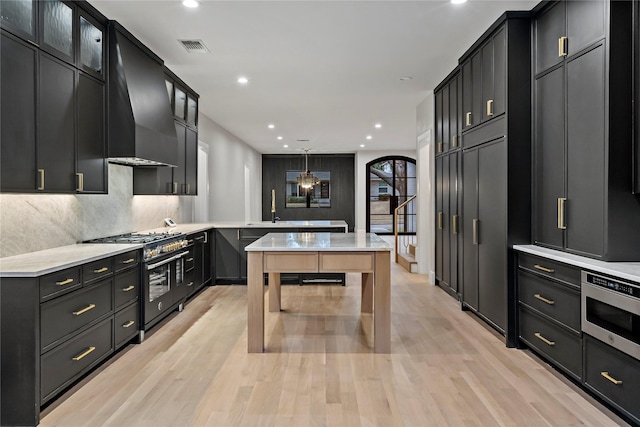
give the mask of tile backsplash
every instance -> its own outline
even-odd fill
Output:
[[[179,222],[191,222],[191,218],[183,218],[181,213],[189,210],[181,209],[181,204],[187,204],[191,202],[190,198],[174,196],[133,196],[133,171],[131,167],[113,164],[109,164],[109,194],[103,195],[6,194],[0,194],[0,257],[4,257],[72,244],[94,238],[160,227],[164,225],[164,218],[170,217]]]

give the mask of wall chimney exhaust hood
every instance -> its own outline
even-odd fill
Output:
[[[110,20],[109,27],[109,148],[109,162],[135,166],[174,166],[178,155],[178,143],[170,100],[167,93],[163,68],[163,61],[147,48],[117,22]]]

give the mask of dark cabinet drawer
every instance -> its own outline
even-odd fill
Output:
[[[125,305],[135,300],[139,297],[139,289],[140,279],[139,268],[134,269],[117,275],[115,279],[115,307],[116,309]]]
[[[44,301],[63,294],[78,288],[82,286],[81,275],[81,268],[77,267],[50,274],[41,278],[40,281],[40,300]]]
[[[92,282],[108,276],[113,273],[113,258],[107,258],[100,260],[96,261],[83,265],[83,280],[84,284]]]
[[[569,327],[580,334],[581,326],[581,310],[580,293],[579,291],[530,273],[524,270],[518,270],[518,293],[519,301],[545,314]]]
[[[609,402],[623,411],[636,422],[640,424],[640,406],[639,402],[640,390],[640,361],[633,358],[585,334],[585,385]]]
[[[192,246],[188,248],[188,252],[186,256],[185,255],[185,260],[184,264],[185,272],[189,272],[193,270],[195,266],[195,250],[194,246]]]
[[[140,250],[135,250],[133,251],[127,252],[123,254],[117,255],[114,258],[114,268],[116,272],[132,267],[139,263]]]
[[[139,329],[139,305],[135,303],[115,314],[114,335],[115,348],[118,348],[136,336]]]
[[[520,267],[533,271],[544,276],[565,282],[578,288],[580,287],[580,269],[564,264],[545,258],[527,254],[520,253],[518,257]]]
[[[58,391],[113,351],[111,338],[113,318],[109,317],[76,337],[44,354],[41,359],[41,403],[44,403]]]
[[[556,366],[565,371],[574,378],[579,380],[582,375],[582,345],[580,335],[572,333],[531,312],[521,305],[519,310],[520,318],[519,335],[521,340],[525,342],[530,347],[553,362]]]
[[[44,352],[59,340],[67,335],[88,325],[98,319],[113,312],[113,297],[112,280],[108,280],[86,289],[82,289],[44,303],[40,305],[41,327],[41,347]]]

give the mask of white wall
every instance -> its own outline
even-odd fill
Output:
[[[416,129],[417,143],[418,189],[419,195],[418,199],[417,222],[418,220],[416,258],[418,262],[418,274],[428,274],[430,283],[435,285],[435,242],[434,229],[435,191],[433,187],[435,173],[433,132],[434,126],[434,96],[431,92],[417,107],[416,112],[417,124]]]
[[[355,155],[355,230],[366,231],[366,185],[368,172],[366,167],[367,163],[379,158],[389,156],[403,156],[416,159],[416,151],[410,150],[381,150],[379,151],[358,151]]]
[[[261,221],[262,167],[262,155],[204,115],[200,113],[198,125],[199,140],[209,146],[208,161],[209,189],[209,221],[242,221],[248,218],[249,221]]]

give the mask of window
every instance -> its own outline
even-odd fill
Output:
[[[286,171],[286,193],[285,208],[327,208],[331,207],[330,189],[330,171],[312,171],[313,175],[318,178],[319,183],[307,190],[298,185],[297,178],[303,171]]]

